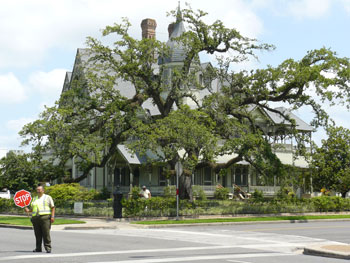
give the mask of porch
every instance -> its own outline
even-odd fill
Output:
[[[252,193],[256,190],[260,191],[262,192],[264,196],[272,196],[276,194],[280,189],[280,186],[239,186],[243,191],[248,193]],[[215,191],[217,187],[216,185],[192,185],[196,187],[202,188],[207,197],[213,197]],[[148,186],[148,188],[153,196],[162,196],[164,193],[164,188],[167,186]],[[131,189],[130,190],[130,186],[121,186],[120,189],[122,193],[126,195],[130,193]],[[230,194],[234,192],[234,188],[232,187],[226,187],[230,190]],[[171,186],[175,187],[174,185]]]

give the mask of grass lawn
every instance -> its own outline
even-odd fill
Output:
[[[0,224],[7,224],[16,225],[27,226],[31,226],[32,224],[30,220],[30,217],[25,217],[7,216],[0,216]],[[67,219],[55,218],[55,223],[54,221],[53,225],[70,224],[82,224],[86,223],[84,221],[72,220]]]
[[[161,220],[147,221],[143,221],[131,222],[134,224],[154,225],[157,224],[183,224],[204,223],[210,223],[233,222],[246,222],[257,221],[255,222],[264,221],[268,221],[289,220],[287,221],[301,220],[308,221],[306,220],[325,219],[343,219],[350,218],[350,215],[325,215],[305,216],[299,215],[301,216],[283,216],[261,217],[251,217],[229,218],[220,218],[204,219],[200,219],[174,220]]]

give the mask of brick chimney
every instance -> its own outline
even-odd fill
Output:
[[[142,32],[142,39],[149,38],[147,39],[156,38],[156,34],[155,30],[157,26],[156,20],[148,18],[143,20],[142,20],[141,24]]]

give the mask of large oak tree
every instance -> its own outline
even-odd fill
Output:
[[[288,59],[277,66],[249,71],[242,70],[234,71],[232,66],[249,59],[256,59],[258,51],[271,51],[274,47],[243,36],[235,29],[227,28],[219,19],[210,25],[204,22],[206,13],[188,8],[171,12],[179,23],[186,23],[187,31],[173,40],[184,51],[182,64],[170,65],[164,62],[173,52],[169,46],[155,39],[136,39],[129,34],[130,23],[125,18],[122,23],[106,27],[103,31],[103,36],[114,35],[116,40],[111,46],[93,38],[87,38],[89,59],[73,77],[70,89],[62,94],[56,106],[46,109],[37,121],[25,126],[20,133],[25,137],[24,144],[32,144],[36,153],[49,152],[62,168],[68,160],[74,157],[84,174],[74,181],[83,180],[94,166],[103,167],[116,153],[118,144],[127,144],[131,151],[145,153],[149,149],[159,157],[148,161],[161,161],[169,165],[169,174],[174,174],[175,164],[180,160],[184,167],[180,188],[182,198],[191,198],[191,174],[199,167],[210,166],[216,173],[242,160],[247,160],[260,174],[273,175],[282,174],[283,168],[267,139],[268,134],[251,110],[256,107],[275,113],[286,120],[285,132],[294,136],[299,142],[311,140],[304,134],[300,134],[287,111],[278,111],[272,107],[271,103],[281,102],[288,104],[291,111],[307,106],[314,115],[312,123],[316,127],[327,125],[329,116],[322,106],[324,100],[332,103],[335,98],[349,106],[349,91],[350,67],[348,58],[339,58],[332,50],[325,48],[310,51],[300,60]],[[133,96],[125,96],[119,88],[120,80],[132,83]],[[202,67],[198,58],[201,53],[208,53],[213,60],[210,66]],[[149,100],[157,108],[158,114],[150,114],[142,105]],[[233,156],[227,163],[219,164],[214,161],[217,157],[224,154]],[[185,106],[189,99],[195,107]],[[213,87],[212,83],[219,83],[219,88]],[[206,94],[200,100],[198,94]]]

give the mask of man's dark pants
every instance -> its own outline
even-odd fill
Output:
[[[41,252],[42,248],[42,241],[44,241],[44,247],[46,251],[51,251],[51,243],[50,230],[51,226],[50,215],[43,215],[39,216],[33,216],[32,218],[32,222],[36,239],[36,250]]]

